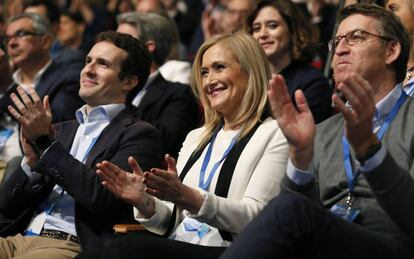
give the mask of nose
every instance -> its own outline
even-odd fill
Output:
[[[263,38],[268,36],[267,30],[265,26],[262,26],[260,29],[258,34],[260,38]]]
[[[8,38],[7,45],[8,48],[13,48],[17,45],[17,41],[15,36],[12,36]]]
[[[338,43],[338,44],[335,49],[335,53],[333,54],[338,55],[339,55],[339,56],[344,54],[348,52],[349,51],[349,47],[347,43],[346,42],[345,38],[341,38]]]
[[[209,74],[203,78],[203,84],[205,88],[207,88],[215,84],[218,81],[215,78],[214,74],[210,72],[211,73],[207,73]]]
[[[95,75],[95,64],[92,62],[88,63],[86,63],[81,73],[90,77],[93,77],[91,76]]]

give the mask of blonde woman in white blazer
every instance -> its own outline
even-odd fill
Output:
[[[286,140],[276,122],[270,116],[267,94],[267,89],[270,72],[266,57],[260,45],[247,33],[240,32],[230,35],[220,36],[204,43],[200,48],[193,65],[192,88],[204,107],[205,121],[204,126],[189,133],[183,145],[176,164],[170,156],[166,155],[167,170],[155,169],[143,173],[133,158],[128,159],[133,173],[127,173],[106,161],[98,165],[98,173],[101,177],[104,185],[117,196],[133,205],[136,218],[149,232],[133,234],[118,239],[99,251],[82,254],[77,258],[217,258],[234,237],[247,225],[280,190],[280,181],[284,174],[288,155],[288,148]]]

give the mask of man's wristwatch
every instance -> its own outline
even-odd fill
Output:
[[[381,149],[382,143],[379,141],[370,146],[367,153],[363,156],[360,156],[356,155],[356,158],[361,165],[363,166],[365,162],[371,158]]]
[[[40,156],[53,144],[55,140],[52,136],[48,135],[43,135],[32,141],[31,142],[32,146],[35,150],[38,155]]]

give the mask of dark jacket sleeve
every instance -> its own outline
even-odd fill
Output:
[[[54,182],[63,188],[84,208],[94,215],[102,215],[113,214],[121,206],[125,206],[125,203],[118,199],[111,193],[102,186],[100,178],[96,175],[95,168],[96,163],[106,159],[117,165],[124,170],[131,171],[127,162],[129,156],[135,157],[141,165],[143,170],[147,170],[153,167],[161,167],[162,146],[159,134],[155,128],[145,123],[139,122],[125,128],[119,134],[114,134],[105,140],[113,144],[94,160],[89,167],[83,164],[70,155],[68,151],[58,142],[51,146],[48,151],[44,154],[39,162],[37,171],[52,178]]]
[[[414,175],[414,166],[411,167],[409,172],[400,167],[388,152],[384,159],[380,165],[371,171],[364,173],[364,175],[368,182],[379,204],[387,213],[400,227],[407,234],[414,239],[414,226],[413,222],[414,210],[414,181],[412,175]]]

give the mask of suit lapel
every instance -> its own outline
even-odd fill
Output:
[[[52,91],[51,90],[55,85],[54,81],[56,81],[56,77],[51,76],[53,77],[47,76],[50,74],[56,69],[56,65],[54,61],[52,61],[52,63],[50,65],[43,74],[39,82],[36,86],[36,91],[40,97],[44,97],[46,95],[50,95]]]
[[[56,125],[56,129],[58,133],[57,137],[60,143],[69,151],[73,143],[74,138],[76,134],[77,130],[79,126],[78,122],[75,120],[59,124]]]
[[[165,80],[160,73],[159,73],[149,85],[148,84],[147,92],[144,96],[138,108],[141,112],[146,110],[146,109],[151,107],[153,103],[157,102],[162,95],[164,91],[163,89],[166,87]]]

